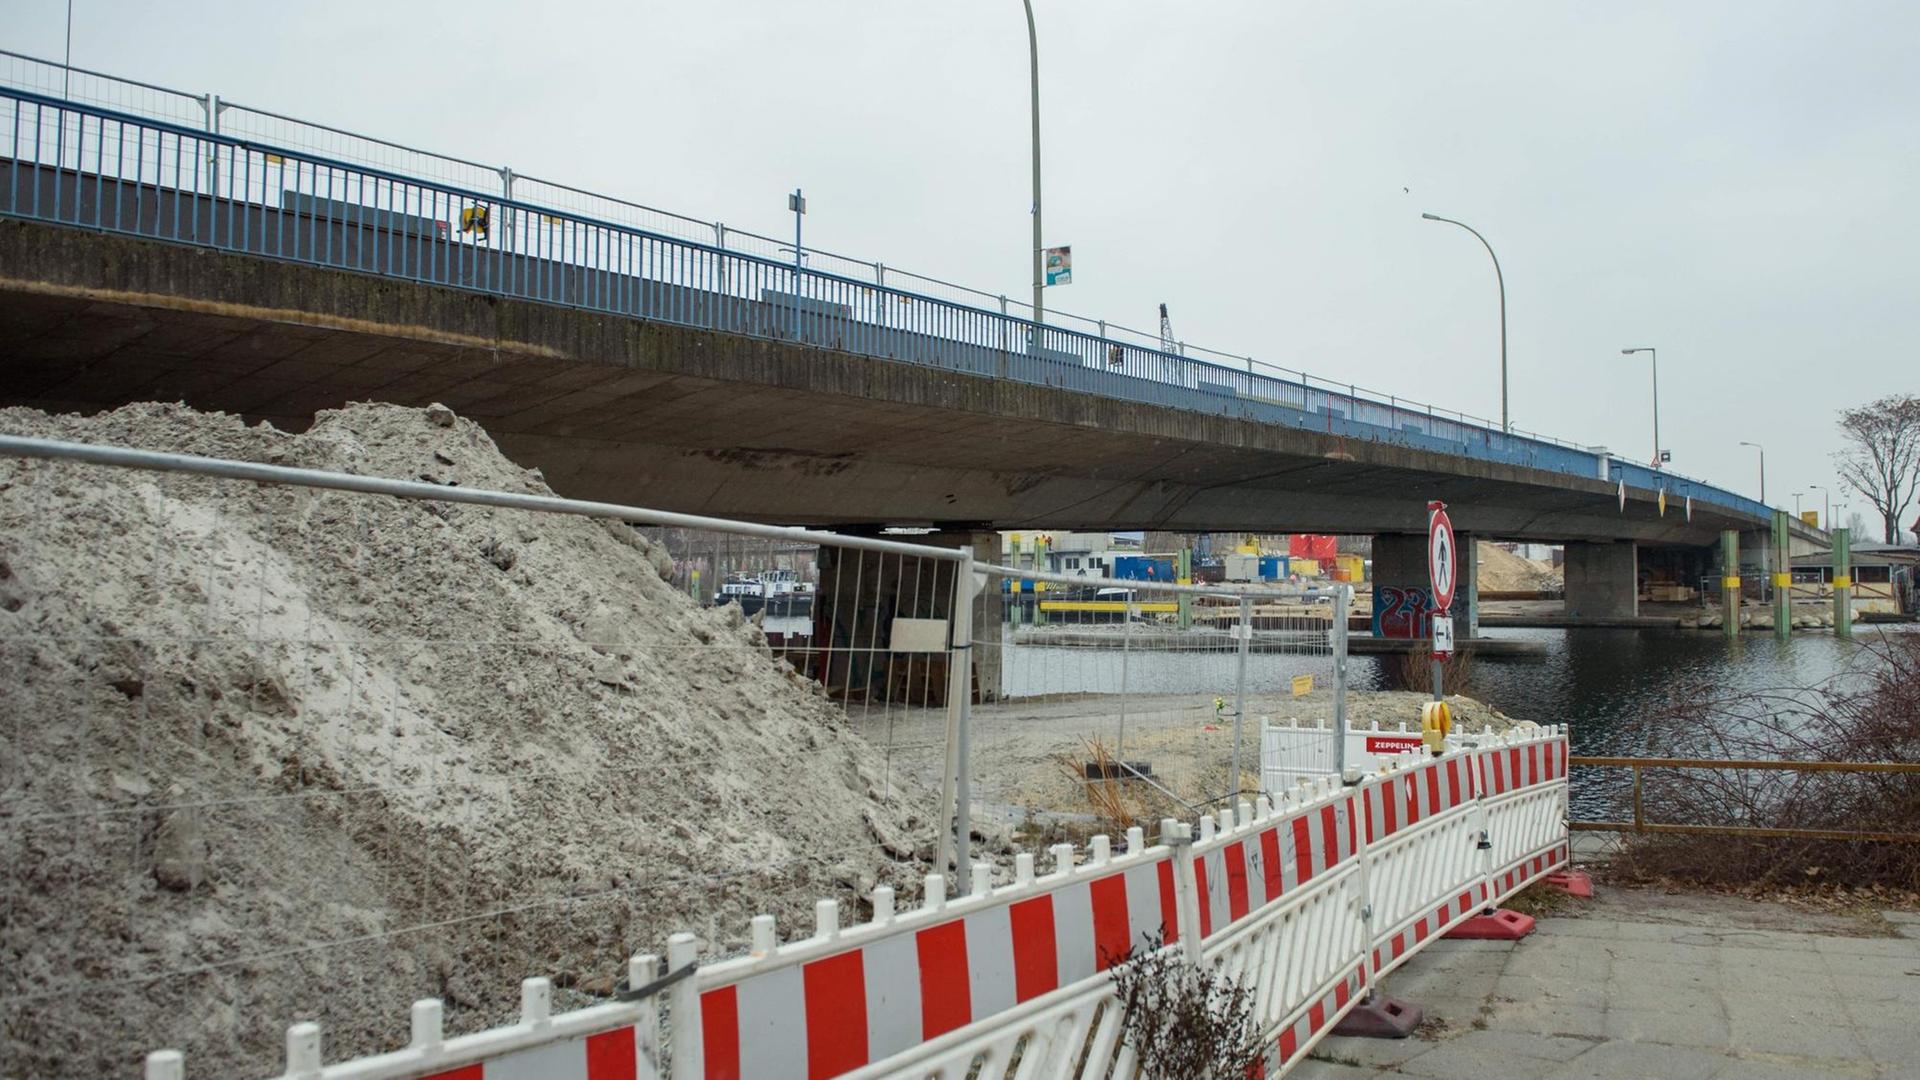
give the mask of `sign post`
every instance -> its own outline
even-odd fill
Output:
[[[1429,534],[1428,557],[1432,603],[1432,678],[1434,701],[1443,701],[1443,664],[1450,657],[1454,647],[1452,619],[1448,614],[1456,590],[1458,562],[1455,535],[1443,502],[1431,500],[1428,504],[1429,518]]]

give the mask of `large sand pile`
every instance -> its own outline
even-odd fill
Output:
[[[767,654],[764,636],[733,609],[702,610],[662,580],[666,553],[620,523],[3,458],[0,465],[0,1020],[0,1076],[129,1075],[146,1049],[182,1047],[192,1076],[276,1074],[284,1024],[308,1018],[324,1024],[329,1059],[405,1042],[407,1002],[423,995],[445,998],[453,1033],[510,1018],[522,976],[555,976],[564,1008],[606,991],[629,951],[656,950],[673,929],[734,943],[755,911],[776,911],[786,929],[805,928],[812,900],[916,875],[931,828],[908,812],[933,800],[885,785],[879,758],[811,686]],[[446,412],[371,405],[324,413],[300,436],[176,406],[136,405],[88,419],[0,409],[0,431],[543,494],[540,478],[504,459],[479,427]]]
[[[1547,562],[1527,559],[1492,543],[1480,542],[1476,546],[1478,588],[1483,592],[1538,592],[1556,594],[1564,589],[1563,570]]]

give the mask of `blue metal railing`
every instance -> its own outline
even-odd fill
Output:
[[[1156,348],[1019,317],[457,186],[19,89],[0,89],[0,135],[10,142],[0,170],[0,214],[148,237],[717,331],[788,341],[979,375],[1539,469],[1584,479],[1618,478],[1762,517],[1766,508],[1741,496],[1556,441],[1513,433],[1405,403],[1164,352]]]

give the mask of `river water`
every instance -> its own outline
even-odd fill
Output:
[[[1744,634],[1731,642],[1715,632],[1642,629],[1499,629],[1488,636],[1539,642],[1545,654],[1534,657],[1475,657],[1470,692],[1511,717],[1544,723],[1569,723],[1573,753],[1591,755],[1644,753],[1647,748],[1631,746],[1623,729],[1635,719],[1668,703],[1678,687],[1703,681],[1730,694],[1815,685],[1870,660],[1861,647],[1882,628],[1862,627],[1855,643],[1820,633],[1797,634],[1783,642],[1767,632]],[[1218,694],[1232,699],[1236,661],[1230,651],[1182,652],[1134,651],[1124,657],[1119,649],[1021,647],[1007,651],[1002,672],[1009,695],[1116,691],[1124,684],[1130,694]],[[1248,659],[1248,690],[1253,693],[1283,693],[1292,675],[1310,672],[1323,687],[1331,680],[1331,660],[1323,655],[1255,654]],[[1390,688],[1389,665],[1398,667],[1398,657],[1352,656],[1349,665],[1350,686],[1357,690]]]

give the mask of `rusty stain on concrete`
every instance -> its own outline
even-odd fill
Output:
[[[457,347],[504,351],[544,359],[571,359],[555,348],[529,342],[500,340],[418,326],[358,319],[325,313],[197,299],[175,295],[125,291],[14,278],[0,277],[0,289],[30,294],[184,312],[225,318],[246,319],[305,326],[349,333],[417,341]]]

